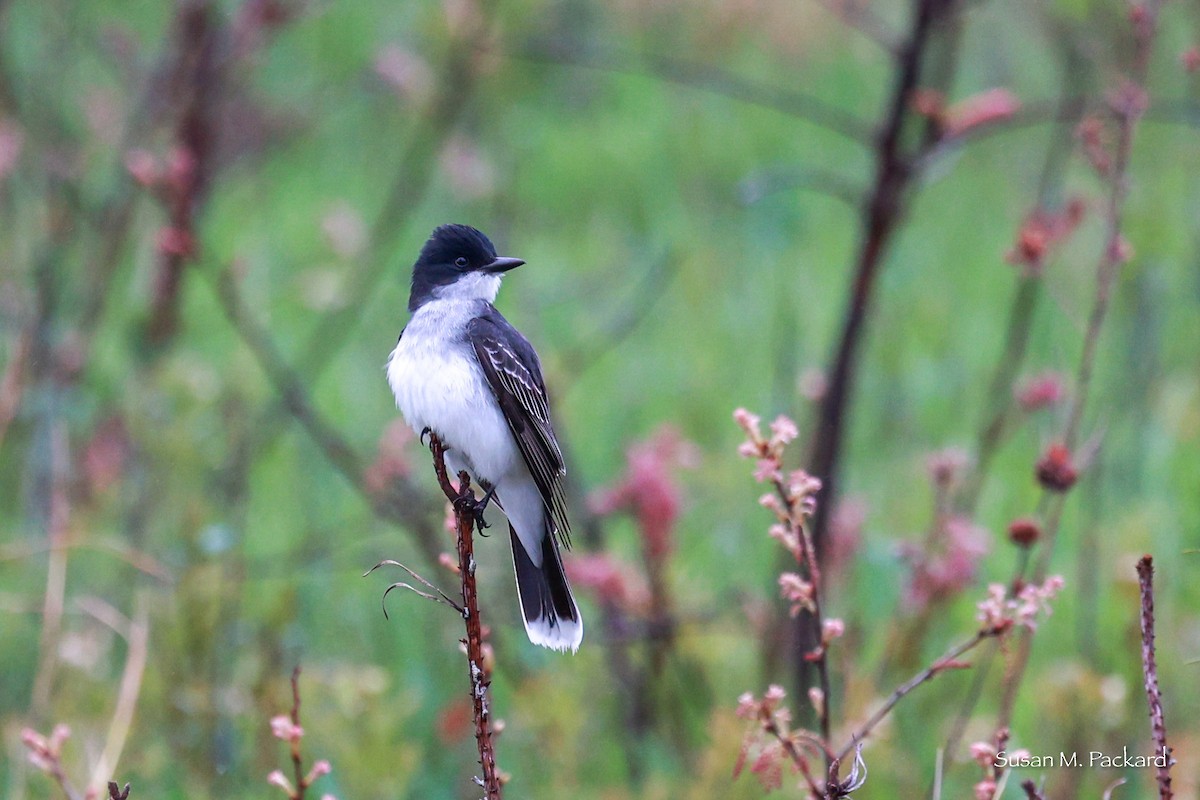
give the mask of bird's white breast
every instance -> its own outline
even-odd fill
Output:
[[[448,299],[430,301],[415,312],[388,361],[387,376],[399,409],[410,427],[419,434],[427,426],[450,447],[452,460],[459,461],[479,479],[497,482],[515,467],[520,456],[508,427],[491,392],[471,346],[460,337],[467,323],[478,312],[478,302]]]

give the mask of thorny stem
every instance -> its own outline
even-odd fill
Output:
[[[1156,756],[1164,756],[1164,763],[1156,768],[1156,779],[1158,784],[1160,800],[1169,800],[1173,797],[1170,772],[1172,760],[1167,742],[1165,721],[1158,681],[1155,652],[1155,627],[1153,585],[1153,564],[1151,555],[1144,555],[1137,564],[1141,605],[1142,663]]]
[[[479,612],[475,574],[476,563],[473,553],[473,535],[476,499],[466,472],[459,472],[459,484],[457,491],[449,478],[445,461],[446,447],[436,434],[430,433],[430,446],[437,480],[445,496],[453,505],[455,511],[457,548],[462,591],[462,607],[466,630],[466,644],[469,666],[475,733],[483,776],[481,784],[485,790],[487,800],[500,800],[502,786],[497,765],[492,735],[488,694],[490,672],[484,664],[482,626]]]

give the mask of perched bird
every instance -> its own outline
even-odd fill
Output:
[[[540,362],[531,344],[492,306],[504,273],[525,263],[517,258],[498,257],[491,241],[481,232],[467,225],[453,224],[436,227],[413,266],[409,310],[412,314],[387,362],[387,378],[406,423],[419,434],[432,430],[447,447],[447,466],[455,472],[464,468],[485,491],[479,512],[492,497],[508,517],[519,598],[527,634],[533,643],[560,651],[579,649],[584,627],[563,569],[558,542],[569,547],[569,530],[564,493],[565,463],[553,430]]]

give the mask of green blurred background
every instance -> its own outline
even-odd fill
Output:
[[[383,363],[405,321],[409,267],[430,229],[447,221],[472,223],[529,264],[508,277],[497,304],[539,349],[570,462],[578,557],[599,555],[635,599],[616,604],[579,585],[588,634],[573,658],[534,649],[519,624],[505,536],[479,541],[481,589],[497,657],[494,710],[508,724],[497,746],[512,798],[738,798],[764,794],[754,777],[730,778],[744,731],[735,698],[793,678],[776,578],[783,564],[730,416],[735,407],[795,417],[802,435],[788,456],[799,467],[863,238],[861,207],[875,180],[875,131],[884,125],[917,2],[823,4],[807,0],[534,0],[414,2],[7,2],[0,2],[0,638],[1,794],[16,799],[60,796],[52,781],[28,764],[20,730],[72,726],[63,761],[78,787],[120,742],[115,774],[139,798],[280,797],[264,778],[287,760],[267,721],[290,707],[289,673],[302,665],[304,753],[334,766],[312,791],[347,798],[476,797],[460,624],[451,611],[400,592],[379,603],[392,573],[359,577],[382,558],[399,559],[446,588],[454,584],[435,556],[451,548],[427,455],[399,429]],[[933,34],[918,86],[939,92],[945,108],[999,86],[1021,100],[1019,112],[921,149],[869,310],[839,483],[840,562],[827,572],[827,610],[848,628],[832,651],[834,720],[839,739],[915,670],[970,634],[986,581],[1007,581],[1018,556],[1004,530],[1039,503],[1032,465],[1065,424],[1104,241],[1105,179],[1090,166],[1074,130],[1083,114],[1101,118],[1132,57],[1127,4],[1108,0],[990,1],[954,6]],[[1136,254],[1120,275],[1101,337],[1080,440],[1088,467],[1068,499],[1050,567],[1068,586],[1037,633],[1013,724],[1013,745],[1037,751],[1149,749],[1139,653],[1136,557],[1156,555],[1160,668],[1180,796],[1196,797],[1200,751],[1198,524],[1200,520],[1200,79],[1187,62],[1200,37],[1196,5],[1166,5],[1149,69],[1150,110],[1137,129],[1124,231]],[[971,462],[989,409],[1010,399],[990,391],[1022,269],[1005,258],[1034,207],[1057,213],[1076,197],[1086,209],[1079,227],[1047,256],[1020,374],[1063,373],[1067,401],[1012,419],[971,514],[990,542],[976,574],[940,601],[913,606],[906,552],[936,533],[928,454],[957,447]],[[866,798],[924,797],[973,672],[946,674],[908,697],[868,746]],[[624,474],[629,447],[665,429],[690,446],[656,445],[674,547],[662,573],[676,635],[665,643],[645,637],[647,566],[637,515],[592,515],[586,497]],[[1150,797],[1150,770],[1031,770],[1053,797],[1097,797],[1118,776],[1131,780],[1114,797]],[[1003,669],[992,665],[963,741],[992,739]],[[944,756],[943,797],[967,797],[981,773],[961,748]],[[910,97],[900,111],[912,153],[928,123]],[[148,633],[144,665],[130,657],[138,631]]]

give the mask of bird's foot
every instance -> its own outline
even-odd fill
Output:
[[[476,499],[472,493],[460,496],[458,503],[463,509],[473,513],[476,527],[481,536],[488,536],[484,531],[492,526],[484,519],[484,512],[490,503],[495,493],[495,485],[480,481],[481,486],[486,489],[483,498]]]
[[[419,435],[419,440],[422,446],[428,446],[425,440],[426,436],[432,435],[432,430],[430,426],[425,426],[421,431]]]

